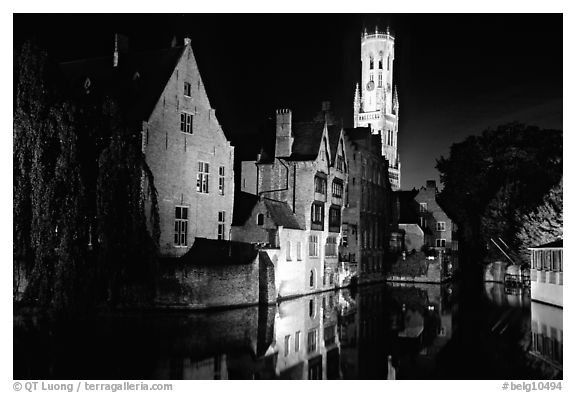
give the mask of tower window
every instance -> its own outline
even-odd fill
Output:
[[[378,75],[378,87],[382,87],[382,72],[380,71]]]
[[[383,60],[381,57],[379,60],[379,67],[377,68],[382,69],[383,69]]]
[[[390,56],[388,56],[387,59],[387,70],[390,71]]]
[[[370,70],[373,70],[374,68],[374,60],[371,56],[370,58]]]

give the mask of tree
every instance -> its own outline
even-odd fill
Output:
[[[464,245],[475,250],[485,250],[490,238],[502,237],[515,251],[520,251],[521,245],[516,236],[521,225],[520,217],[538,206],[548,192],[562,177],[562,132],[557,130],[544,130],[534,127],[514,123],[487,130],[478,136],[471,136],[462,142],[452,145],[449,158],[442,157],[436,162],[444,188],[439,196],[439,200],[458,224]]]

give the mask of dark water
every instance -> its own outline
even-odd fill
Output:
[[[253,307],[204,313],[160,312],[109,316],[57,325],[50,324],[41,318],[14,316],[14,379],[556,379],[562,377],[562,309],[531,303],[528,293],[507,293],[502,285],[487,284],[477,291],[457,284],[437,285],[402,285],[378,284],[308,296],[283,302],[274,307]]]

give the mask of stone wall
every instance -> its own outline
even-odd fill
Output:
[[[216,307],[221,307],[262,304],[274,304],[276,299],[276,291],[274,285],[274,266],[268,258],[261,258],[261,253],[252,263],[244,264],[231,264],[223,265],[197,264],[177,267],[165,272],[159,286],[156,301],[157,305],[180,308],[200,309]]]

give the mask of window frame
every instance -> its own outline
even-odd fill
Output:
[[[187,81],[184,81],[184,96],[187,97],[191,97],[191,83]]]
[[[191,113],[185,111],[181,111],[180,114],[180,132],[191,135],[193,134],[193,119],[194,115]]]
[[[209,179],[210,171],[209,173],[210,167],[209,169],[210,163],[203,161],[198,161],[198,167],[197,178],[196,191],[203,194],[209,194]]]
[[[176,205],[174,210],[175,214],[174,219],[175,224],[174,233],[174,247],[183,248],[188,246],[187,242],[189,214],[189,206]],[[180,209],[180,214],[178,214],[178,209]]]
[[[442,232],[446,231],[446,222],[444,221],[439,221],[437,222],[436,223],[436,230]]]

